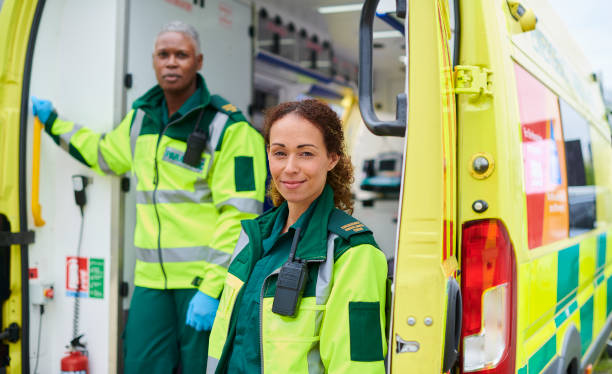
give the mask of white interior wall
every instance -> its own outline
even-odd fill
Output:
[[[57,146],[47,134],[42,134],[41,149],[40,198],[45,226],[37,228],[30,221],[30,225],[36,232],[36,242],[29,247],[30,266],[38,268],[39,279],[52,282],[55,287],[55,298],[47,306],[43,316],[40,352],[37,352],[38,326],[40,322],[37,308],[31,306],[30,336],[31,368],[34,372],[35,358],[39,353],[38,373],[59,373],[61,360],[72,335],[73,297],[66,297],[66,257],[76,253],[80,219],[80,214],[74,200],[71,175],[82,174],[92,177],[93,183],[87,189],[88,204],[85,209],[85,221],[81,256],[104,259],[104,299],[85,298],[81,300],[80,328],[89,343],[90,374],[113,372],[109,359],[109,348],[116,336],[109,336],[109,331],[116,331],[110,326],[109,315],[110,275],[111,269],[110,256],[111,248],[116,248],[112,227],[118,208],[117,196],[118,178],[101,177],[78,162]],[[112,129],[118,108],[114,99],[120,92],[116,76],[118,65],[117,40],[123,38],[117,20],[121,11],[117,6],[123,1],[65,0],[47,0],[38,33],[31,79],[31,94],[52,101],[61,117],[87,126],[102,133]]]

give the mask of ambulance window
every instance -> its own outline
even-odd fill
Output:
[[[567,177],[569,208],[569,224],[570,236],[578,235],[594,228],[596,220],[596,201],[595,180],[589,126],[588,122],[566,102],[560,99],[561,119],[562,119],[566,158]]]
[[[519,65],[515,63],[515,70],[521,127],[524,185],[526,200],[528,232],[528,244],[530,249],[539,247],[568,237],[568,220],[567,183],[565,165],[564,139],[562,133],[557,96],[533,76]]]

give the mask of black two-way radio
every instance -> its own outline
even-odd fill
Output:
[[[301,228],[297,228],[295,231],[288,260],[281,268],[277,282],[275,295],[272,307],[272,311],[277,314],[293,317],[295,316],[308,277],[307,272],[307,265],[304,260],[294,259]]]
[[[203,115],[204,108],[200,113],[196,123],[193,131],[189,136],[187,141],[187,145],[185,153],[183,157],[183,163],[191,166],[197,168],[200,166],[201,160],[201,156],[206,146],[207,134],[199,129],[199,125]]]

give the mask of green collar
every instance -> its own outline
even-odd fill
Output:
[[[186,114],[200,105],[202,90],[199,80],[198,79],[197,84],[198,84],[196,90],[182,105],[177,112],[175,112],[170,118],[168,115],[168,111],[167,104],[165,98],[162,101],[161,107],[162,113],[162,120],[164,124],[166,124],[182,117]]]
[[[132,106],[134,110],[140,108],[145,109],[158,110],[163,106],[165,106],[165,97],[162,88],[158,85],[156,85],[135,101]],[[203,107],[208,105],[210,103],[211,97],[206,85],[204,78],[198,73],[196,77],[197,82],[196,83],[198,88],[196,92],[200,91],[200,98],[190,97],[183,105],[181,109],[194,98],[194,105]],[[158,114],[162,115],[161,110]],[[191,107],[188,109],[192,109],[195,107]]]
[[[312,212],[306,228],[301,233],[295,257],[308,261],[324,261],[327,257],[327,247],[328,223],[330,214],[334,208],[334,194],[332,188],[328,185],[326,185],[321,195],[311,204]],[[275,223],[279,214],[283,214],[286,209],[286,201],[283,204],[270,212],[261,216],[256,219],[258,223],[262,238],[267,238],[272,234]],[[296,225],[300,222],[301,216]]]

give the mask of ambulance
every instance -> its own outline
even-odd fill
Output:
[[[0,373],[56,373],[72,337],[83,333],[90,374],[122,372],[121,337],[132,291],[134,196],[130,175],[121,179],[99,177],[58,149],[34,124],[28,102],[31,94],[52,100],[59,112],[103,133],[121,120],[131,102],[155,82],[150,63],[151,44],[161,24],[176,18],[196,25],[202,37],[205,60],[203,73],[211,90],[229,98],[258,126],[261,122],[261,110],[282,101],[314,96],[327,101],[342,117],[356,171],[371,161],[381,176],[393,177],[393,193],[382,196],[380,181],[358,175],[354,189],[357,200],[365,190],[373,204],[356,204],[355,215],[371,229],[390,262],[387,369],[389,373],[589,373],[612,334],[612,237],[612,172],[611,124],[602,97],[600,81],[557,16],[553,5],[543,0],[492,0],[362,1],[348,25],[343,14],[320,18],[317,7],[356,4],[352,1],[142,0],[87,1],[83,0],[0,0]],[[75,201],[75,192],[88,194],[83,218]],[[372,36],[382,31],[399,36],[383,44]],[[356,58],[350,54],[351,39],[359,50]]]
[[[392,323],[390,333],[390,371],[422,373],[446,372],[481,373],[588,373],[606,345],[612,331],[611,241],[606,238],[611,229],[611,135],[598,79],[550,5],[542,1],[455,1],[450,4],[444,1],[410,1],[406,10],[407,60],[406,95],[398,95],[396,121],[381,121],[375,116],[369,92],[371,55],[370,23],[376,2],[365,2],[362,18],[360,68],[360,106],[364,121],[374,133],[406,137],[393,288]]]

